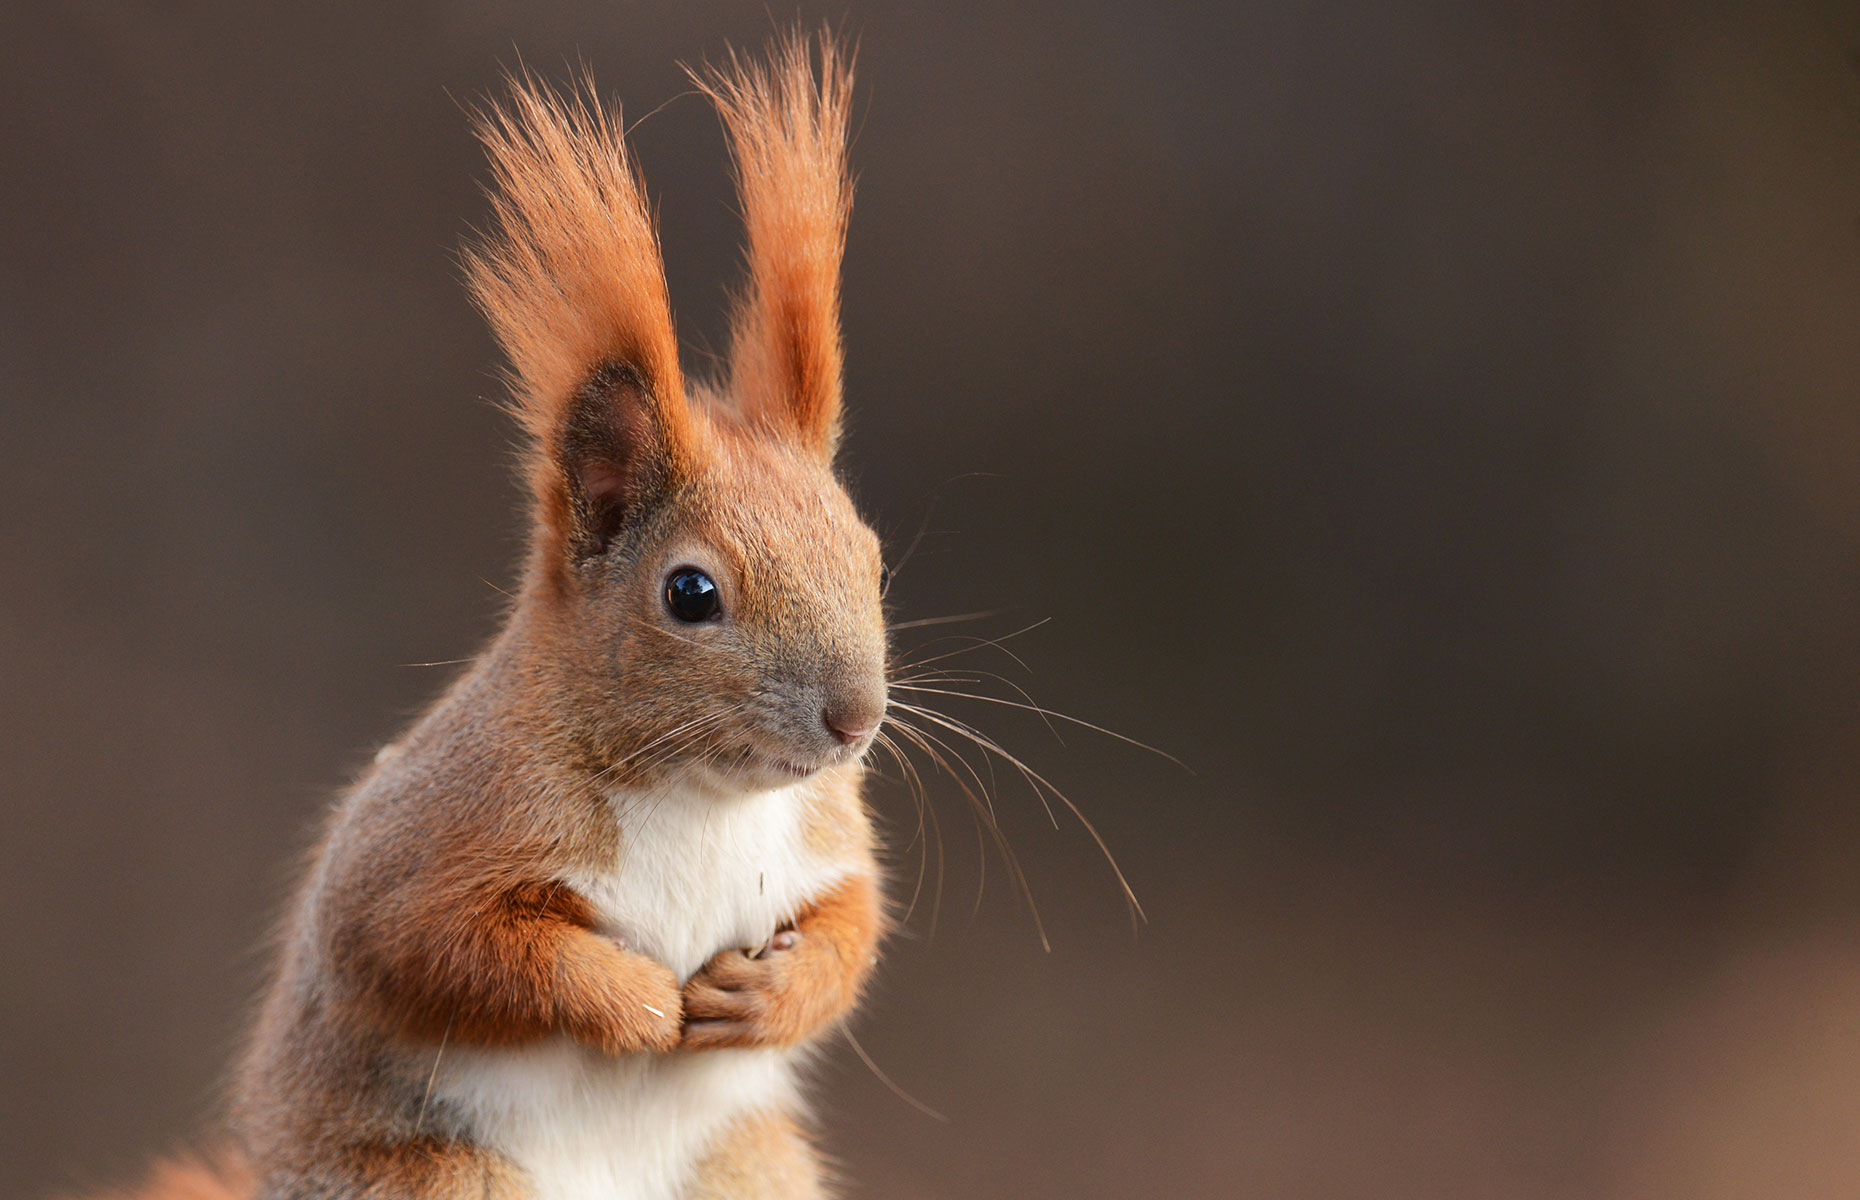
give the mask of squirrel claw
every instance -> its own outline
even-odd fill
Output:
[[[768,942],[760,948],[744,952],[752,959],[760,960],[772,953],[792,950],[799,944],[802,936],[799,931],[791,927],[784,927],[773,934]]]

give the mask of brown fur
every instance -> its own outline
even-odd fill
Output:
[[[841,404],[837,277],[850,193],[843,164],[848,70],[824,40],[817,83],[802,39],[778,46],[772,68],[741,64],[706,79],[734,140],[748,225],[750,280],[739,309],[728,388],[686,395],[651,216],[612,115],[585,88],[570,99],[530,82],[480,123],[494,165],[496,233],[467,255],[473,291],[510,359],[515,412],[527,437],[536,529],[526,575],[503,632],[423,719],[359,781],[332,815],[280,937],[279,966],[236,1080],[232,1126],[240,1150],[219,1169],[172,1165],[142,1195],[153,1200],[313,1197],[523,1197],[523,1174],[476,1142],[469,1121],[431,1098],[430,1079],[447,1046],[517,1045],[561,1035],[606,1054],[699,1053],[724,1045],[793,1045],[819,1036],[855,1004],[875,960],[884,919],[870,827],[859,793],[863,744],[840,745],[831,713],[882,714],[886,641],[878,588],[879,548],[829,469]],[[754,792],[808,770],[816,772],[803,837],[847,871],[844,881],[802,905],[770,948],[724,947],[688,982],[604,932],[590,904],[565,881],[625,856],[636,818],[609,798],[615,788],[714,778]],[[817,1196],[815,1157],[789,1114],[762,1113],[714,1147],[693,1196]],[[665,577],[683,563],[714,576],[727,620],[682,625],[665,610]]]

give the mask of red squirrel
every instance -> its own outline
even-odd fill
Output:
[[[711,385],[682,375],[653,219],[615,116],[585,87],[565,94],[527,80],[479,123],[494,171],[495,232],[465,254],[472,291],[506,354],[535,517],[525,570],[502,632],[424,716],[340,799],[281,932],[276,971],[233,1086],[227,1151],[208,1162],[161,1167],[140,1200],[802,1198],[828,1194],[804,1120],[798,1070],[810,1047],[859,1001],[887,923],[870,822],[861,797],[862,762],[887,712],[887,646],[880,547],[833,473],[842,397],[838,283],[851,190],[845,161],[850,65],[829,41],[787,37],[769,57],[693,76],[721,114],[733,151],[747,231],[748,282],[735,309],[726,377]]]

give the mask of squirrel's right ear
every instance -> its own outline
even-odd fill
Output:
[[[598,369],[573,395],[552,451],[556,469],[545,500],[545,515],[558,501],[566,507],[559,520],[560,546],[572,562],[600,554],[628,520],[671,489],[688,468],[688,455],[680,441],[680,428],[667,422],[650,386],[633,366],[614,362]]]
[[[509,359],[514,412],[530,439],[525,468],[536,498],[544,548],[555,562],[569,563],[599,552],[638,507],[691,471],[701,438],[684,390],[656,230],[639,181],[626,152],[618,116],[603,107],[585,80],[568,98],[531,79],[513,81],[511,101],[481,114],[477,128],[492,160],[494,233],[464,255],[473,294]]]

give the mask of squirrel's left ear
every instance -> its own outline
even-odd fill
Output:
[[[794,441],[823,458],[831,458],[839,438],[843,356],[839,318],[840,271],[852,192],[845,156],[852,65],[825,32],[818,38],[818,78],[814,69],[811,40],[795,33],[778,41],[767,65],[731,57],[727,67],[691,76],[719,110],[732,146],[747,234],[748,281],[734,314],[730,360],[731,391],[744,414],[775,436]]]

